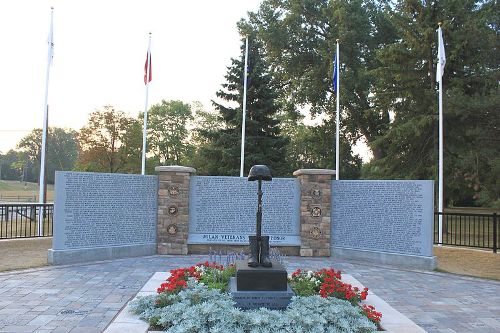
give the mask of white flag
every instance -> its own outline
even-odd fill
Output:
[[[54,53],[54,49],[53,30],[53,10],[51,13],[51,17],[50,28],[47,40],[48,44],[48,61],[51,66],[53,58]]]
[[[441,27],[439,27],[437,31],[438,33],[438,60],[437,58],[438,64],[437,62],[436,81],[440,82],[444,73],[445,63],[446,65],[446,59],[444,45]]]

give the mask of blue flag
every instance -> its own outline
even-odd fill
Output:
[[[333,78],[333,91],[336,92],[337,88],[337,77],[338,73],[337,58],[335,55],[334,61]]]

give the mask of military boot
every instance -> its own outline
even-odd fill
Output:
[[[258,236],[249,236],[250,250],[251,251],[250,256],[248,260],[248,266],[252,267],[256,267],[259,266],[259,241],[257,237]]]
[[[262,236],[260,240],[260,264],[264,267],[272,267],[272,264],[269,257],[270,248],[269,243],[269,236]]]

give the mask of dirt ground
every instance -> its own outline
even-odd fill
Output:
[[[500,280],[500,253],[494,253],[490,250],[482,250],[466,248],[441,246],[443,247],[434,246],[434,253],[437,257],[438,261],[438,270],[457,274]]]
[[[33,238],[4,240],[0,240],[0,271],[4,271],[27,268],[38,267],[47,265],[47,250],[52,247],[52,237],[46,238]]]
[[[438,259],[438,270],[456,274],[500,280],[500,253],[495,254],[491,251],[479,250],[466,248],[450,247],[440,247],[434,246],[434,253]],[[27,268],[38,267],[47,265],[47,249],[51,248],[52,238],[38,238],[34,239],[0,240],[0,271],[6,271]]]

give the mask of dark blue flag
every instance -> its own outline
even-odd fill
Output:
[[[337,88],[337,77],[338,73],[337,58],[335,55],[334,61],[333,78],[333,91],[336,92]]]

